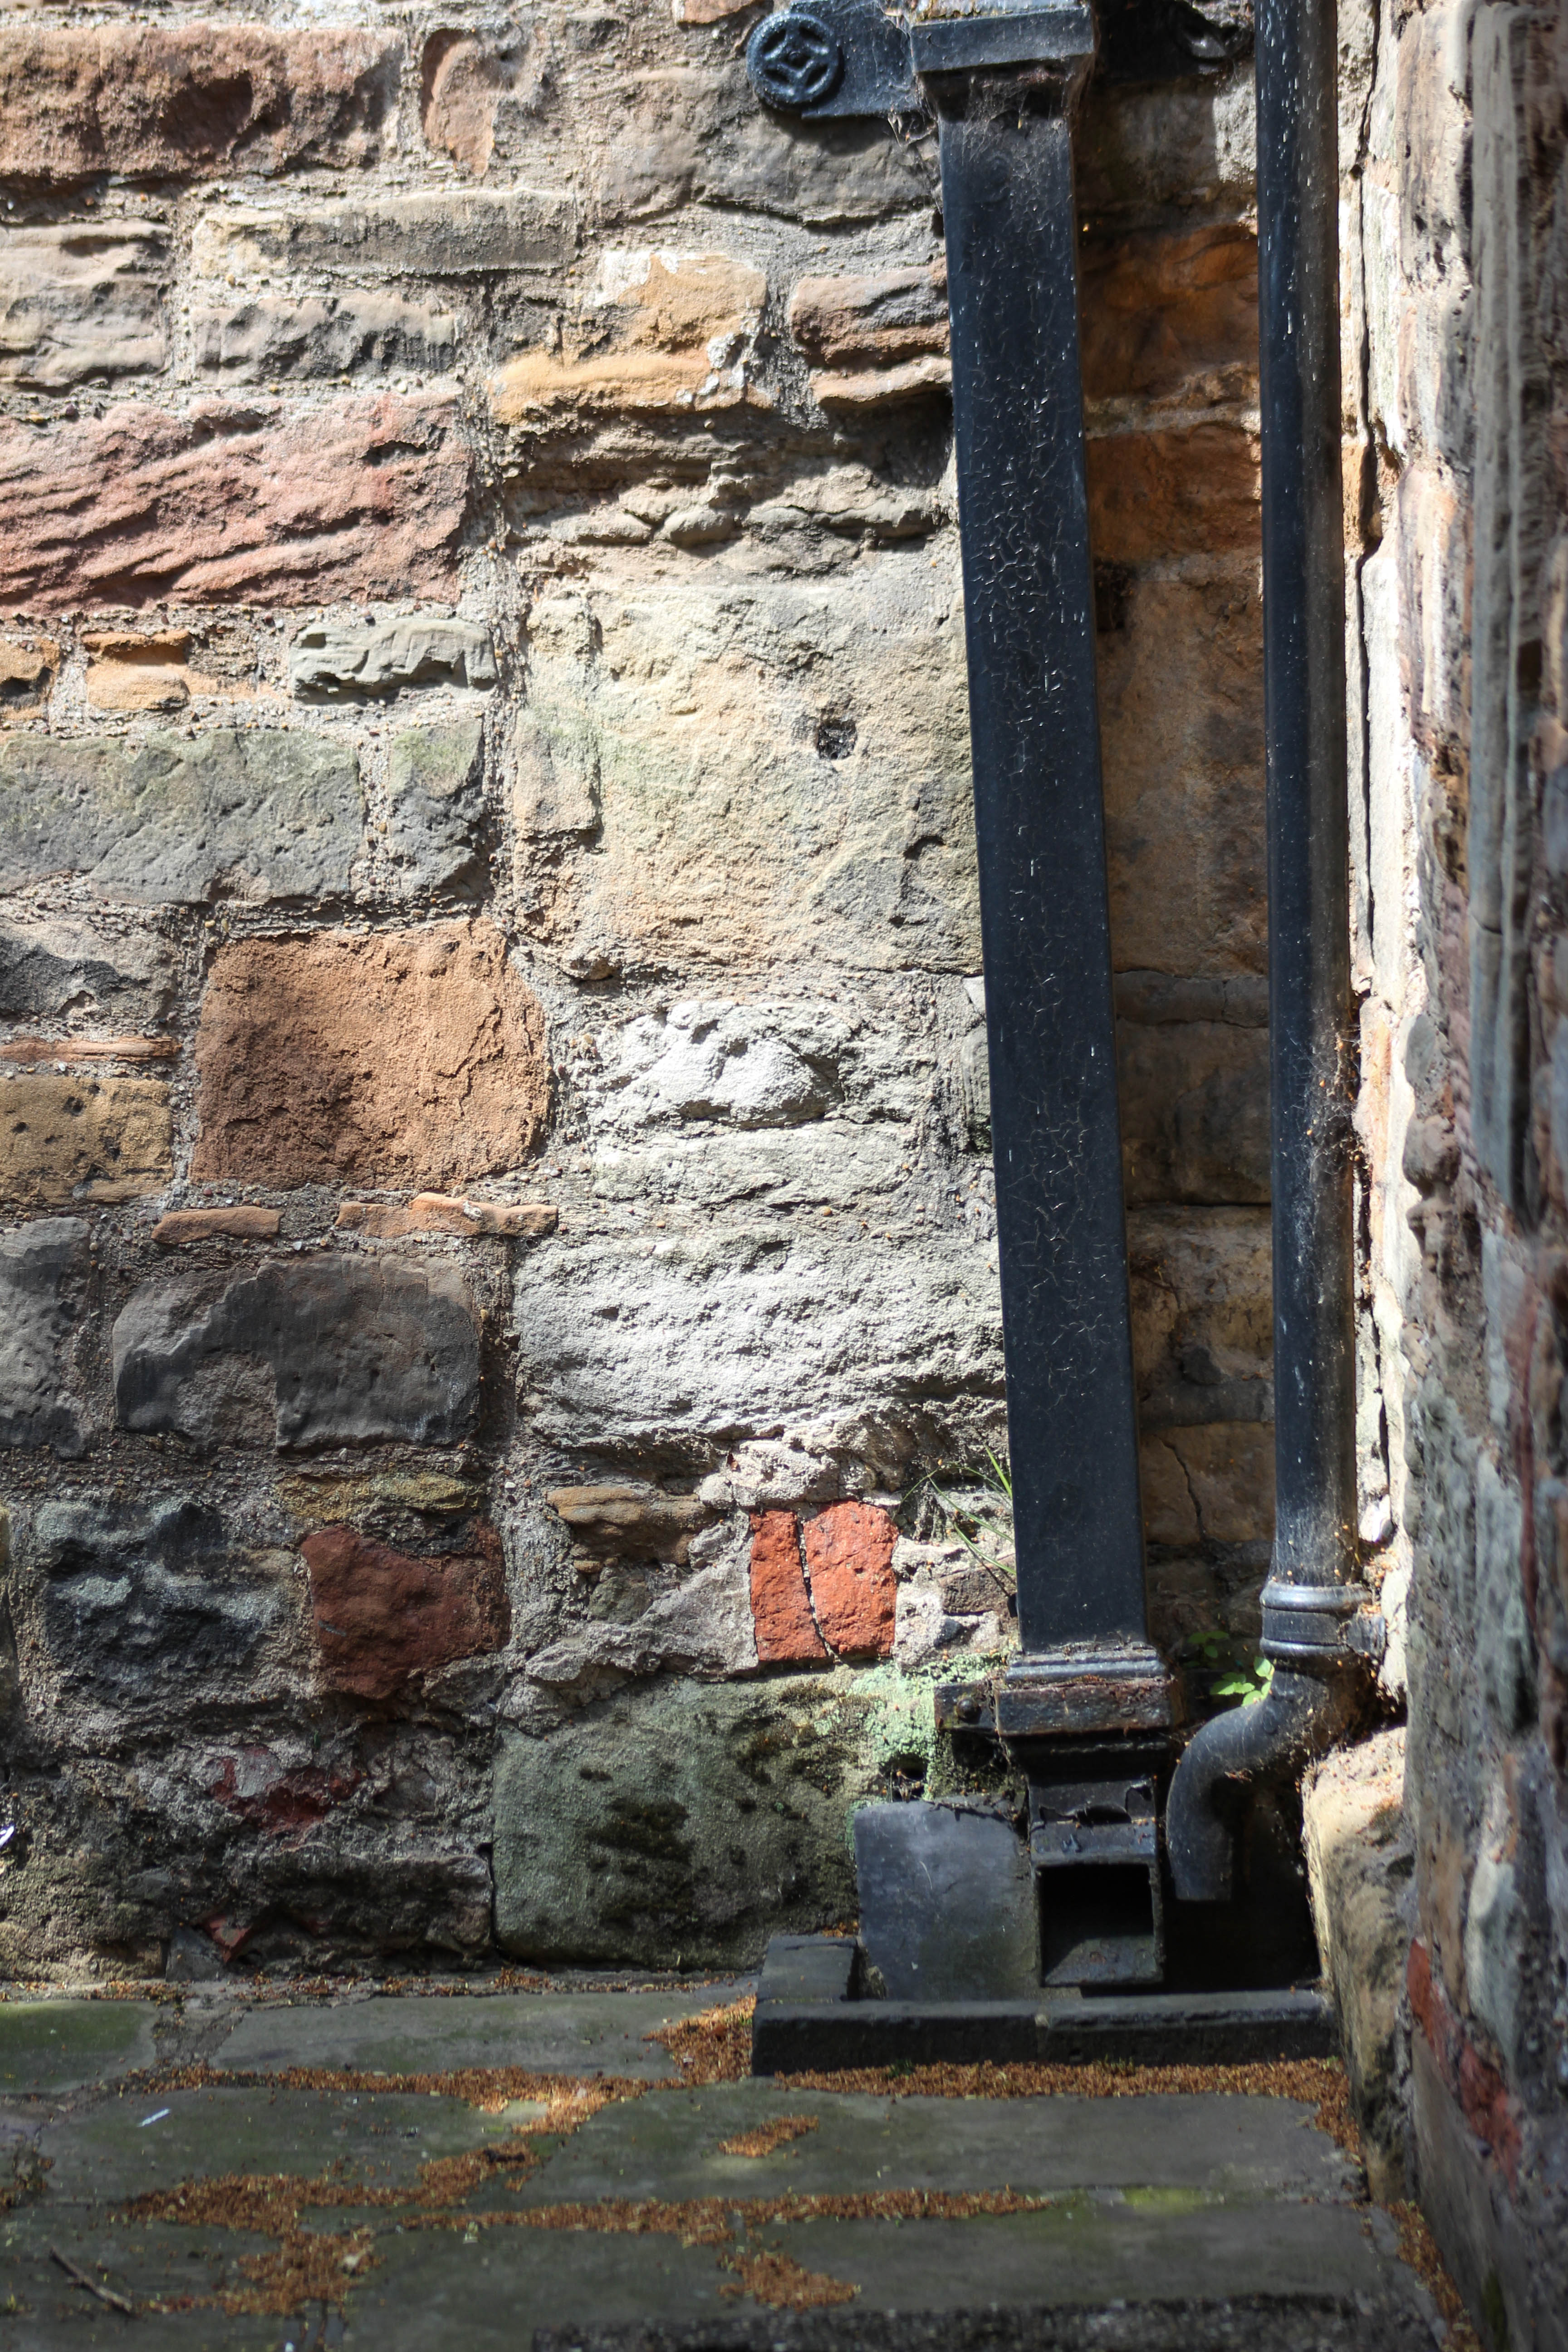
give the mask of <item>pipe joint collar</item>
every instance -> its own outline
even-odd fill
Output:
[[[1288,1583],[1271,1576],[1261,1595],[1263,1653],[1277,1664],[1309,1673],[1331,1673],[1382,1656],[1384,1630],[1382,1618],[1369,1611],[1373,1596],[1365,1587],[1341,1583],[1310,1584]]]

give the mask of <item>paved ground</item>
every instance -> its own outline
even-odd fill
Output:
[[[142,2344],[217,2352],[506,2346],[509,2352],[752,2352],[843,2346],[888,2352],[1060,2347],[1060,2352],[1333,2352],[1349,2346],[1426,2352],[1446,2331],[1416,2276],[1399,2258],[1396,2222],[1366,2206],[1358,2167],[1313,2117],[1337,2105],[1332,2069],[1278,2069],[1266,2089],[1143,2092],[1137,2077],[1094,2077],[1090,2096],[1018,2074],[975,2097],[973,2075],[848,2078],[847,2088],[734,2080],[745,2061],[744,1985],[411,1995],[350,1993],[260,2001],[195,1985],[170,2001],[0,2000],[0,2348],[11,2352]]]

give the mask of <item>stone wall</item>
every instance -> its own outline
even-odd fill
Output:
[[[1568,1447],[1561,1399],[1568,1322],[1568,41],[1562,11],[1463,3],[1412,9],[1357,0],[1341,11],[1352,739],[1366,1293],[1363,1427],[1366,1517],[1395,1643],[1386,1675],[1410,1694],[1405,1799],[1415,1859],[1415,1934],[1405,1940],[1412,2126],[1405,2160],[1458,2277],[1495,2347],[1568,2343]]]
[[[804,129],[757,109],[739,59],[756,9],[710,0],[434,11],[361,0],[342,8],[16,8],[0,26],[0,1416],[8,1562],[0,1631],[0,1967],[21,1974],[543,1959],[751,1961],[769,1929],[849,1914],[848,1808],[931,1767],[931,1673],[1007,1649],[1009,1607],[924,1481],[969,1489],[1005,1441],[942,257],[932,149],[873,124]],[[1251,1634],[1269,1529],[1266,1065],[1250,79],[1247,68],[1156,89],[1095,90],[1081,137],[1087,380],[1148,1520],[1162,1638]]]

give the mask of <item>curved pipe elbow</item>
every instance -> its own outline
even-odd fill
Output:
[[[1168,1795],[1165,1832],[1174,1892],[1179,1901],[1217,1903],[1229,1900],[1233,1891],[1237,1820],[1240,1801],[1250,1784],[1288,1775],[1331,1745],[1353,1710],[1354,1696],[1346,1675],[1320,1675],[1277,1669],[1265,1698],[1212,1719],[1200,1728],[1181,1756]]]

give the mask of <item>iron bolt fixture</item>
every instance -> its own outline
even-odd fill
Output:
[[[794,9],[762,19],[753,31],[746,47],[747,72],[753,87],[764,102],[784,110],[800,110],[830,98],[843,75],[844,51],[836,35],[820,17],[805,10]]]

